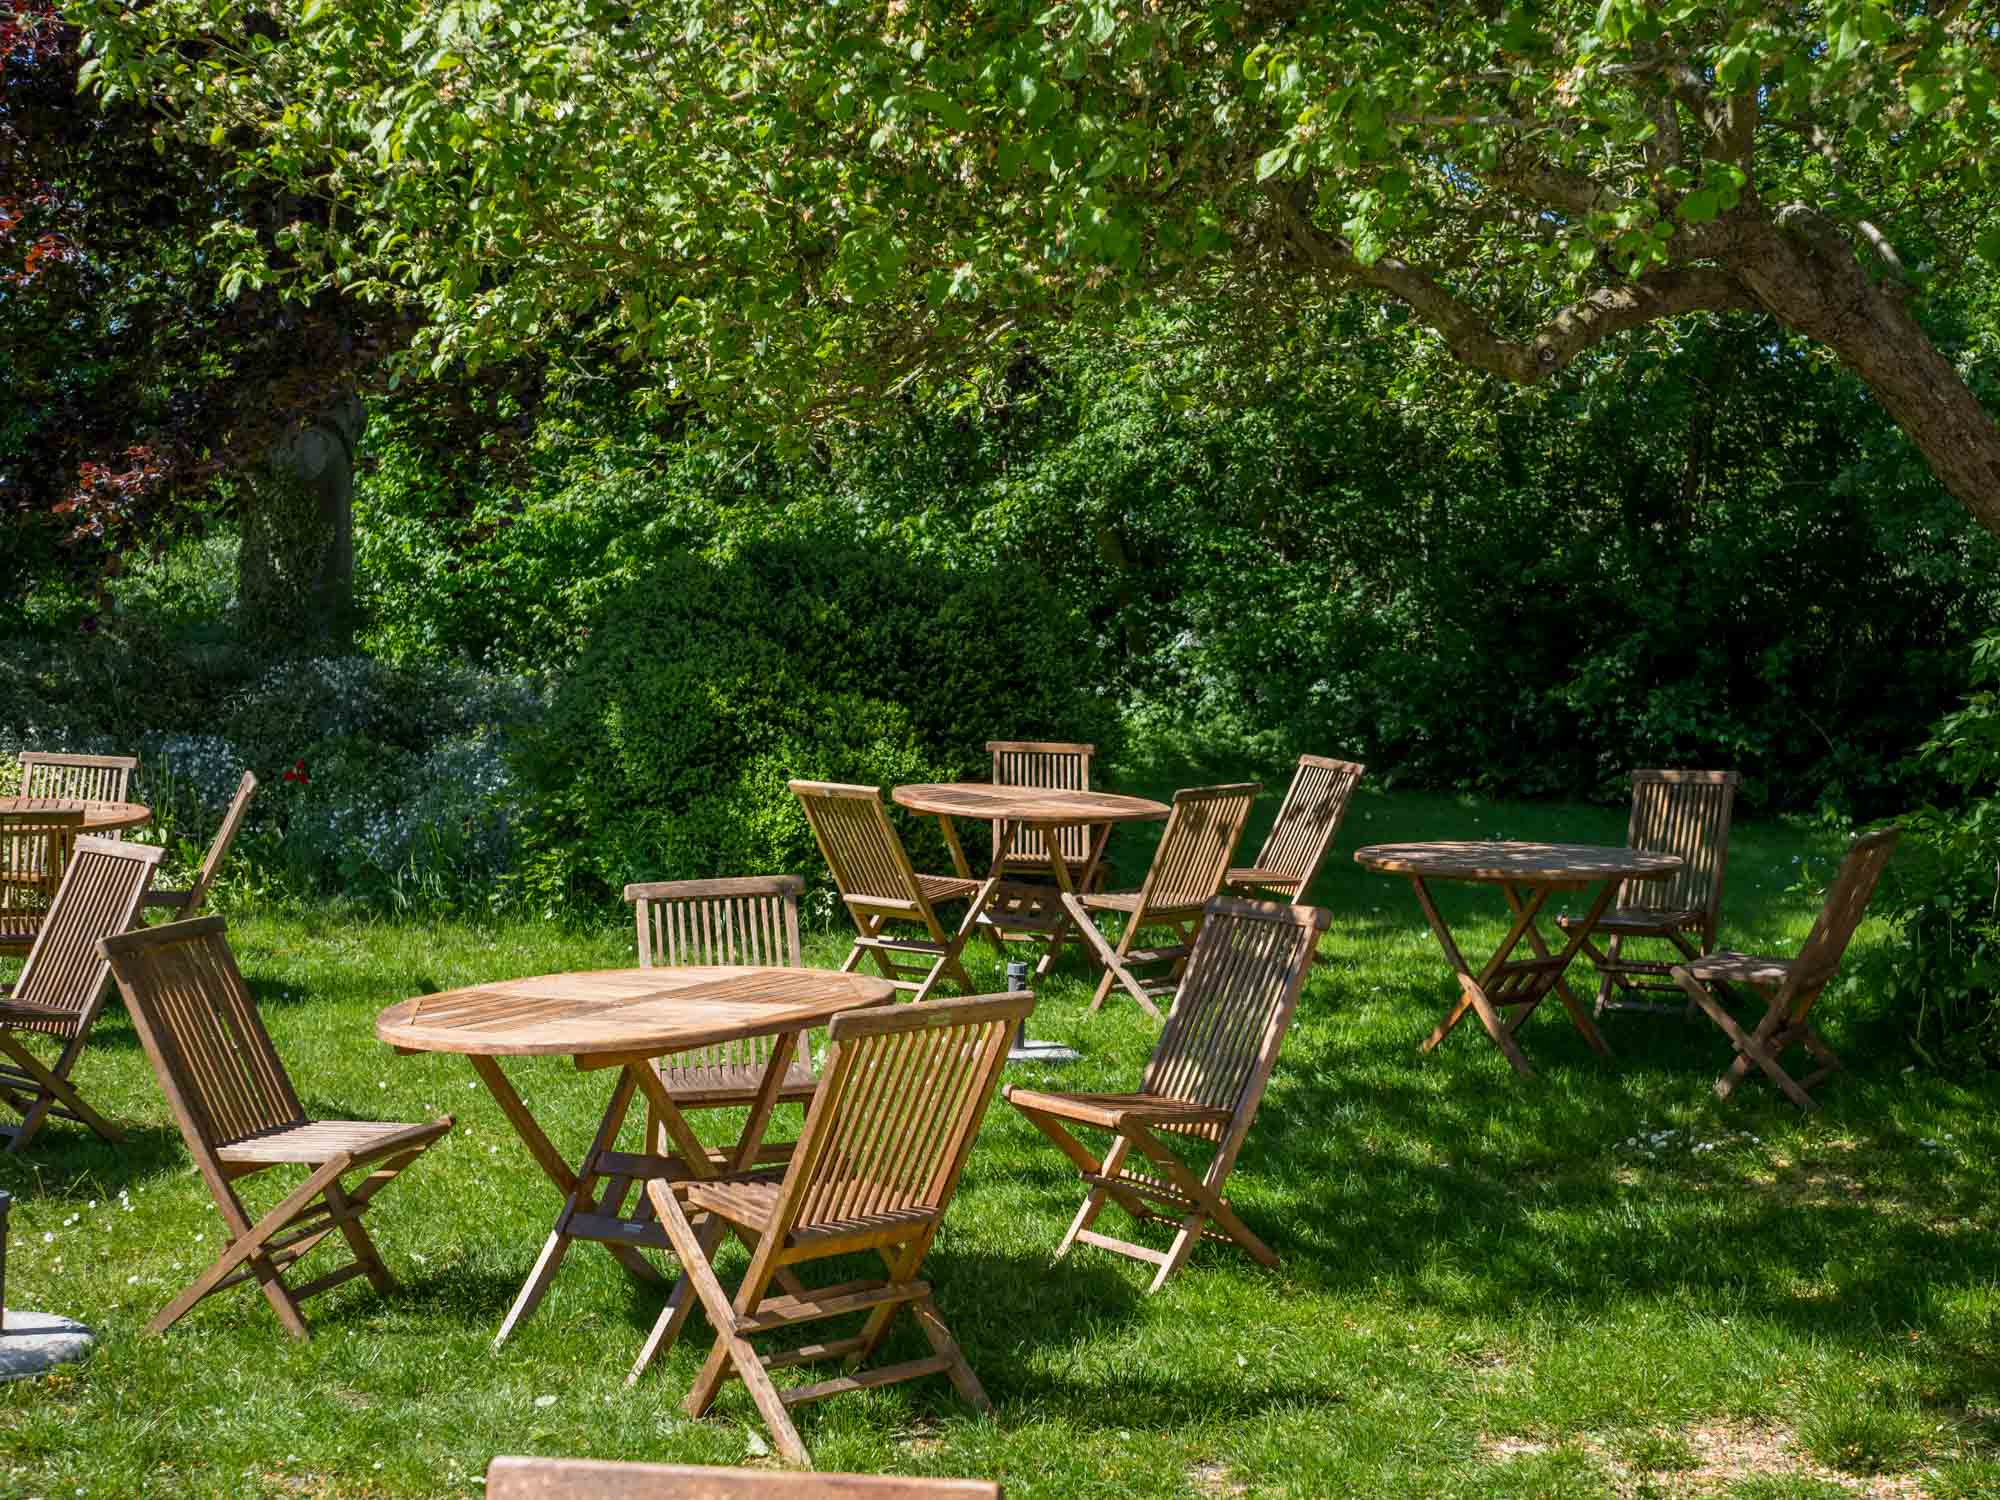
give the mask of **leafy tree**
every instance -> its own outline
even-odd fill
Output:
[[[1860,376],[1962,503],[2000,533],[2000,429],[1916,316],[1923,298],[1981,254],[2000,265],[1996,13],[1986,0],[1476,0],[1171,0],[1136,8],[1095,0],[896,0],[888,5],[589,0],[156,1],[75,0],[70,13],[91,28],[91,78],[108,103],[140,95],[169,106],[181,127],[232,152],[240,173],[328,206],[267,241],[229,224],[217,230],[232,290],[279,283],[421,307],[428,359],[477,362],[537,349],[562,322],[582,316],[656,373],[655,391],[759,428],[826,416],[940,373],[980,367],[1038,323],[1111,326],[1143,301],[1178,309],[1192,331],[1286,370],[1294,339],[1315,337],[1356,288],[1388,300],[1464,363],[1521,385],[1543,381],[1604,340],[1696,312],[1760,311],[1831,350]]]

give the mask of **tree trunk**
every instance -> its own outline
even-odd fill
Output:
[[[346,646],[351,634],[353,595],[352,499],[355,451],[366,420],[362,402],[351,393],[340,397],[311,421],[297,424],[273,446],[261,470],[249,476],[249,497],[243,509],[239,565],[239,605],[243,627],[282,647]]]
[[[1778,225],[1731,269],[1756,298],[1783,324],[1829,347],[1859,377],[1924,456],[1942,484],[1990,532],[2000,537],[2000,426],[1984,408],[1953,364],[1932,342],[1908,307],[1905,289],[1895,279],[1876,279],[1845,238],[1812,211],[1796,207],[1780,212]]]

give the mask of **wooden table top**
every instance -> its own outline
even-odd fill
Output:
[[[1381,873],[1519,884],[1582,883],[1615,878],[1657,879],[1668,876],[1683,868],[1680,856],[1612,846],[1505,841],[1444,841],[1363,846],[1353,856],[1363,867]]]
[[[898,805],[919,813],[980,819],[1006,819],[1030,824],[1063,825],[1163,820],[1170,814],[1169,806],[1147,799],[1101,792],[970,783],[900,785],[892,790],[892,800]]]
[[[31,818],[37,814],[83,811],[84,817],[80,831],[87,834],[138,827],[151,820],[151,808],[144,804],[40,797],[0,796],[0,816],[15,818]]]
[[[886,979],[824,970],[743,966],[690,966],[579,972],[500,981],[401,1001],[380,1013],[375,1026],[379,1040],[405,1050],[495,1056],[653,1056],[736,1039],[781,1033],[825,1022],[841,1012],[891,1002],[897,992]]]

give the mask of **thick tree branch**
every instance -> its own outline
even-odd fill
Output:
[[[1369,287],[1400,300],[1440,334],[1461,362],[1522,385],[1532,385],[1564,369],[1584,352],[1619,334],[1650,323],[1696,311],[1758,311],[1761,305],[1737,280],[1720,269],[1698,266],[1656,272],[1625,284],[1600,288],[1560,311],[1530,337],[1512,340],[1495,332],[1485,314],[1456,295],[1430,272],[1390,256],[1363,264],[1344,239],[1321,232],[1282,194],[1272,196],[1287,247],[1316,273],[1330,279]]]

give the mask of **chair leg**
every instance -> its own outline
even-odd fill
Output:
[[[81,1049],[81,1036],[67,1044],[53,1069],[45,1065],[7,1030],[0,1028],[0,1048],[38,1087],[20,1126],[16,1127],[8,1150],[21,1152],[37,1133],[58,1103],[108,1143],[123,1143],[125,1135],[84,1101],[66,1077]]]
[[[328,1185],[325,1196],[328,1206],[338,1218],[339,1227],[355,1259],[376,1291],[385,1294],[397,1289],[396,1279],[388,1270],[359,1216],[359,1211],[337,1181]]]
[[[948,1361],[945,1372],[963,1399],[981,1413],[992,1413],[993,1406],[958,1344],[942,1321],[931,1298],[927,1296],[910,1304],[912,1313],[936,1355]]]

